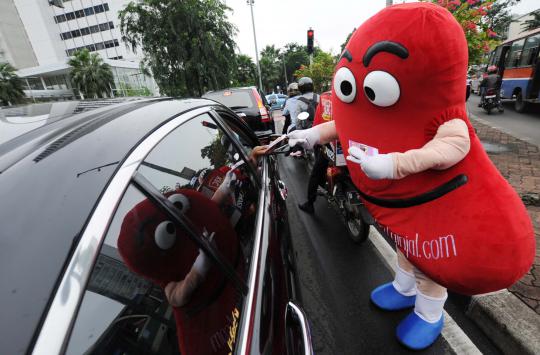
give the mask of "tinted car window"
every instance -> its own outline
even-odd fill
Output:
[[[224,91],[208,93],[203,96],[205,97],[214,100],[228,107],[245,107],[249,108],[256,107],[256,103],[254,99],[250,88],[245,90],[231,91]]]
[[[522,50],[525,39],[524,39],[513,42],[510,52],[510,53],[507,58],[506,67],[507,68],[517,67],[519,65],[521,58],[522,54]]]
[[[174,214],[184,222],[180,223],[132,185],[128,189],[115,214],[89,282],[68,347],[68,353],[77,354],[81,353],[170,354],[179,352],[188,354],[229,353],[234,347],[235,339],[228,330],[238,324],[243,298],[239,288],[216,261],[195,244],[194,238],[206,239],[210,246],[241,281],[246,279],[252,245],[258,196],[254,178],[246,163],[240,164],[242,154],[230,144],[230,140],[209,116],[205,114],[187,122],[164,138],[148,155],[138,170],[157,195],[161,194],[174,205]]]

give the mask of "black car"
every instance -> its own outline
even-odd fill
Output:
[[[266,99],[265,95],[262,95],[256,87],[242,87],[240,88],[231,88],[223,90],[207,92],[203,97],[216,101],[228,107],[237,113],[240,118],[244,120],[253,131],[262,131],[269,130],[274,131],[274,125],[270,111],[270,106]]]
[[[286,189],[280,180],[274,156],[250,159],[251,149],[260,143],[251,130],[230,110],[209,100],[149,99],[122,103],[74,115],[73,104],[43,104],[40,109],[26,108],[0,110],[0,263],[0,354],[71,354],[246,354],[261,353],[284,354],[311,353],[309,329],[303,312],[295,303],[298,299],[285,203]],[[41,112],[32,118],[24,115],[35,111]]]

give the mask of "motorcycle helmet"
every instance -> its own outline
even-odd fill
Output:
[[[492,65],[487,68],[487,73],[489,74],[493,74],[497,73],[497,67],[494,65]]]
[[[313,82],[311,78],[307,77],[301,77],[298,82],[298,86],[300,93],[304,94],[306,93],[313,92],[314,88]]]
[[[290,83],[287,89],[287,93],[289,97],[293,97],[299,95],[300,91],[299,93],[298,84],[296,83]]]

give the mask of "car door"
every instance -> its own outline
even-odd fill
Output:
[[[229,130],[223,129],[209,108],[200,108],[175,118],[155,131],[129,155],[104,193],[77,245],[35,342],[34,353],[104,354],[111,353],[140,354],[228,354],[236,349],[238,328],[248,293],[247,278],[254,252],[254,242],[260,234],[259,213],[261,182],[257,172],[258,167],[248,161],[250,146],[239,146],[237,137]]]
[[[280,179],[275,156],[265,156],[258,161],[257,170],[261,180],[261,188],[259,200],[258,231],[255,237],[253,253],[248,280],[248,293],[242,314],[239,332],[239,347],[236,354],[312,354],[309,326],[304,313],[298,305],[300,297],[294,273],[294,260],[290,242],[290,235],[285,202],[287,195],[286,186]],[[224,111],[220,111],[216,119],[233,132],[231,135],[237,138],[239,147],[249,145],[248,140],[252,139],[237,118]]]

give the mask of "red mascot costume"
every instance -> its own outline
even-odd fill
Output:
[[[535,244],[533,229],[526,210],[518,195],[500,174],[487,156],[467,117],[465,105],[467,45],[462,28],[446,9],[429,3],[411,3],[388,7],[369,19],[353,34],[337,65],[333,85],[333,113],[335,124],[329,123],[289,137],[290,144],[310,145],[327,141],[337,134],[345,150],[349,152],[348,167],[367,207],[384,233],[394,240],[398,249],[398,266],[395,280],[374,290],[371,295],[372,302],[384,310],[395,310],[414,306],[414,311],[397,327],[397,336],[401,343],[413,349],[422,349],[432,344],[441,332],[443,324],[443,307],[447,296],[446,289],[469,295],[489,292],[509,287],[528,271],[534,258]]]
[[[238,293],[232,284],[203,251],[199,250],[182,229],[169,220],[166,215],[147,199],[135,206],[124,218],[118,241],[118,249],[127,266],[134,272],[163,287],[168,301],[174,308],[180,352],[184,354],[228,354],[231,349],[228,344],[215,340],[228,336],[232,317],[239,318],[236,299]],[[193,225],[197,234],[208,238],[212,244],[229,263],[236,266],[237,272],[241,274],[242,263],[239,245],[236,234],[228,219],[223,215],[217,204],[199,192],[186,189],[182,189],[165,194]]]

